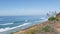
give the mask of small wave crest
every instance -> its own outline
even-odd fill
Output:
[[[0,24],[1,25],[10,25],[15,23],[6,23],[4,24]]]
[[[21,27],[22,26],[29,25],[31,23],[24,23],[24,24],[14,27],[10,28],[10,27],[5,28],[1,28],[0,31],[1,32],[7,31],[10,30]]]

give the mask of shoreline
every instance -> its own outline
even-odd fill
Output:
[[[39,25],[42,25],[48,22],[48,20],[47,20],[40,22],[31,26],[21,30],[14,32],[11,33],[14,34],[18,34],[18,32],[21,32],[26,31],[32,29],[37,29],[35,27]],[[46,25],[45,24],[45,26],[46,26]],[[44,27],[44,26],[43,25],[43,27]]]
[[[30,25],[32,24],[28,25],[24,25],[27,27],[24,27],[24,26],[20,28],[21,27],[14,29],[2,32],[0,32],[2,34],[9,34],[13,33],[24,30],[28,29],[37,25],[38,24],[40,24],[48,20],[45,20],[47,19],[43,20],[40,22],[39,20],[37,23]]]

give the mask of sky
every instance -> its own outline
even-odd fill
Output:
[[[45,14],[50,11],[54,12],[55,11],[60,12],[60,0],[0,0],[0,16],[5,16],[18,15],[40,15]]]

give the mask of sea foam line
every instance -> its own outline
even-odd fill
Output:
[[[4,24],[0,24],[1,25],[10,25],[15,23],[6,23]]]
[[[7,31],[10,30],[21,27],[22,26],[29,25],[31,23],[24,23],[24,24],[14,27],[10,28],[10,27],[5,28],[1,28],[0,31],[1,32]]]

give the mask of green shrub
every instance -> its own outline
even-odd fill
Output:
[[[47,19],[49,20],[53,21],[51,20],[57,20],[56,17],[51,17]]]
[[[51,27],[47,25],[47,26],[43,28],[43,31],[48,32],[49,32]]]

